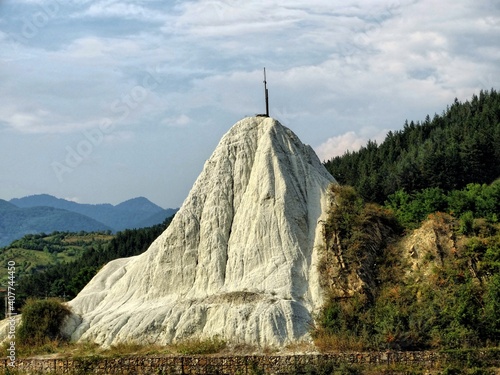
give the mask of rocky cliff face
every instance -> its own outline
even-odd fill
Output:
[[[254,117],[240,121],[223,137],[170,226],[143,255],[109,262],[70,304],[74,313],[65,329],[76,340],[91,340],[105,346],[127,341],[152,342],[164,344],[191,337],[206,338],[218,335],[225,340],[264,346],[268,345],[281,346],[291,342],[307,338],[312,315],[322,302],[317,270],[318,250],[322,243],[321,222],[327,207],[327,188],[334,180],[325,169],[311,148],[301,143],[295,134],[272,118]]]

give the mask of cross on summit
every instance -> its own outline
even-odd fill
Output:
[[[257,114],[257,117],[269,117],[269,99],[267,85],[266,74],[266,70],[264,66],[264,87],[265,97],[266,113],[264,114]]]

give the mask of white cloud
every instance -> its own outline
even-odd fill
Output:
[[[315,148],[315,152],[316,151],[320,160],[325,161],[329,160],[334,157],[338,156],[342,156],[346,151],[357,151],[366,144],[367,140],[363,137],[358,136],[354,131],[350,131],[341,135],[329,138],[323,143]]]
[[[91,3],[89,7],[84,11],[76,15],[79,17],[86,17],[109,18],[134,20],[149,21],[164,21],[165,18],[164,14],[156,9],[151,9],[147,7],[147,3],[143,5],[138,5],[136,1],[132,2],[112,0],[104,0]]]
[[[166,118],[161,121],[161,125],[169,127],[185,127],[192,123],[192,119],[188,116],[184,114],[174,117]]]
[[[175,23],[175,28],[178,33],[184,33],[198,36],[204,38],[218,36],[228,36],[232,37],[243,34],[252,33],[264,34],[272,30],[279,30],[283,31],[288,25],[292,25],[297,19],[296,14],[297,10],[290,10],[286,7],[274,8],[274,11],[270,11],[272,4],[267,2],[263,3],[257,1],[236,3],[228,1],[202,1],[200,2],[184,2],[178,7],[180,14]]]
[[[381,130],[374,127],[361,128],[360,134],[354,131],[350,131],[340,135],[328,138],[327,140],[315,148],[315,149],[321,161],[326,161],[331,159],[334,157],[344,155],[347,151],[352,152],[358,151],[359,149],[367,144],[368,140],[374,141],[378,144],[382,143],[386,137],[388,130],[385,129]]]

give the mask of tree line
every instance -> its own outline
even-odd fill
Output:
[[[340,184],[353,186],[365,200],[383,205],[388,196],[402,190],[410,194],[427,188],[437,188],[447,191],[465,188],[470,183],[489,184],[500,176],[500,95],[496,90],[492,89],[472,96],[472,100],[461,103],[457,99],[440,115],[435,115],[432,120],[428,114],[423,122],[406,121],[402,130],[388,133],[384,141],[379,146],[375,141],[370,141],[358,151],[345,153],[326,162],[325,166]]]

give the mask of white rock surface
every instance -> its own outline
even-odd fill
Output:
[[[184,203],[167,229],[142,255],[113,261],[100,271],[70,304],[74,313],[65,329],[76,340],[90,340],[105,346],[132,341],[165,344],[191,337],[208,338],[217,335],[229,341],[264,346],[282,346],[297,340],[307,339],[313,311],[319,307],[322,301],[317,272],[318,247],[322,244],[320,221],[328,206],[327,186],[335,181],[322,165],[311,147],[302,144],[295,134],[272,118],[252,117],[240,121],[224,136],[205,166]]]

